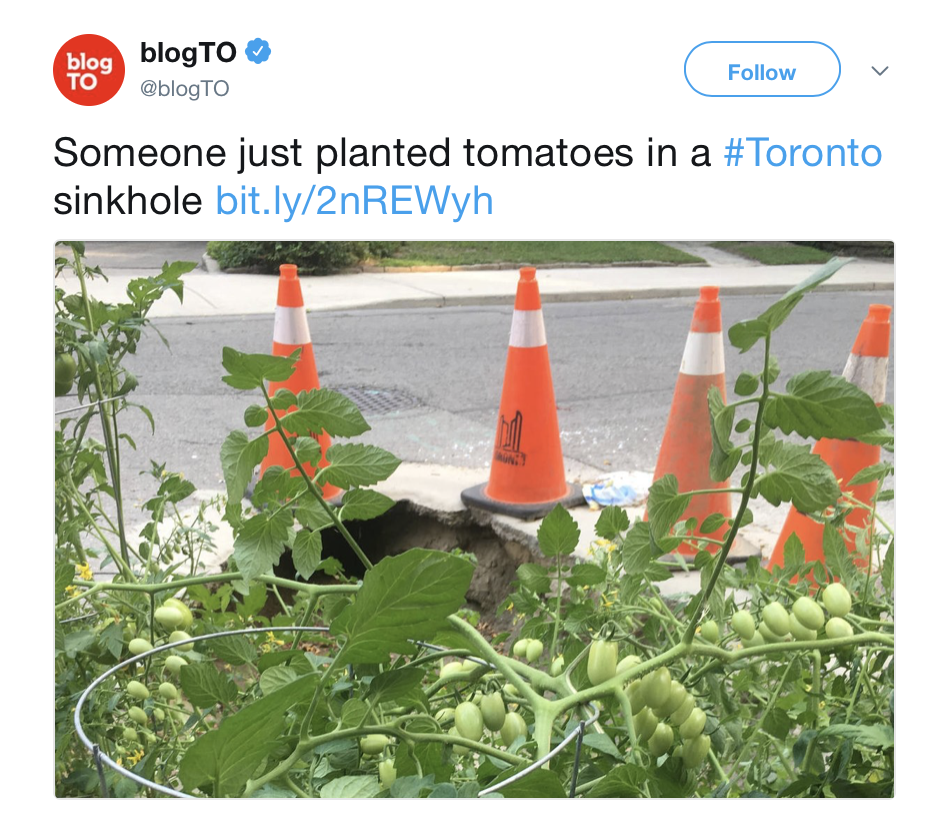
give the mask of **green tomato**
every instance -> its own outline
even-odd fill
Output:
[[[720,632],[718,624],[713,620],[706,620],[701,626],[701,634],[704,639],[711,643],[718,643],[720,639]]]
[[[674,711],[670,717],[671,722],[678,726],[682,725],[689,718],[695,707],[695,701],[692,694],[687,693],[685,698],[679,707]]]
[[[659,724],[659,720],[651,710],[646,707],[633,717],[633,723],[638,742],[647,742],[654,733]]]
[[[831,617],[826,624],[826,636],[831,639],[849,637],[853,635],[854,631],[851,625],[844,618],[838,617]]]
[[[128,714],[131,720],[132,720],[139,725],[144,726],[148,725],[148,717],[145,711],[141,708],[137,706],[133,706],[129,708]]]
[[[528,736],[528,730],[527,725],[522,715],[517,712],[507,712],[505,720],[500,730],[500,734],[503,744],[507,747],[511,745],[519,736]]]
[[[802,626],[810,630],[817,631],[821,629],[825,622],[825,617],[822,609],[815,601],[810,598],[805,596],[801,596],[792,604],[792,613]]]
[[[154,610],[154,618],[165,630],[174,630],[183,624],[183,616],[179,609],[169,606],[161,606]]]
[[[631,682],[627,688],[627,693],[630,699],[632,714],[638,714],[646,705],[642,690],[642,679],[636,679]]]
[[[471,660],[463,660],[460,665],[463,673],[468,673],[480,668],[481,668],[481,664]]]
[[[517,688],[513,684],[507,683],[503,685],[502,690],[503,695],[505,698],[514,697],[520,697],[519,692]]]
[[[138,637],[131,640],[128,647],[132,655],[139,655],[149,651],[153,648],[150,642],[143,638]]]
[[[73,385],[77,369],[76,363],[71,354],[63,353],[56,356],[55,363],[55,397],[64,396],[69,393]]]
[[[361,752],[366,755],[372,756],[381,754],[389,742],[389,738],[385,735],[381,734],[372,734],[360,739],[359,743]]]
[[[668,668],[663,666],[647,675],[643,679],[642,694],[647,705],[654,710],[659,709],[668,701],[671,690],[671,683],[672,679]]]
[[[758,628],[758,632],[766,644],[782,642],[785,638],[774,633],[765,622],[761,622]],[[789,618],[787,618],[787,624],[789,630]]]
[[[513,653],[515,657],[524,658],[526,657],[528,648],[532,640],[524,638],[526,639],[519,639],[515,644],[513,648]]]
[[[479,705],[482,713],[484,724],[490,731],[495,732],[500,731],[506,719],[506,712],[505,705],[500,693],[494,692],[484,697]]]
[[[455,726],[460,736],[470,740],[477,741],[481,740],[484,730],[484,720],[482,712],[477,705],[466,700],[457,706],[455,712]]]
[[[167,671],[176,676],[180,674],[182,667],[188,665],[187,662],[183,657],[176,655],[170,655],[165,660],[164,666]]]
[[[648,741],[648,747],[651,754],[655,757],[659,757],[667,753],[671,749],[674,739],[674,735],[671,727],[664,723],[659,723]]]
[[[679,730],[680,736],[685,740],[690,740],[702,734],[704,730],[706,722],[706,713],[701,709],[696,707],[685,721],[680,725]]]
[[[455,709],[450,707],[450,708],[441,709],[435,713],[435,718],[437,722],[444,723],[453,720]]]
[[[130,727],[123,728],[122,738],[129,742],[139,742],[139,738],[137,732],[134,728]]]
[[[563,655],[560,655],[552,661],[549,672],[551,677],[556,677],[562,675],[564,668],[564,660]]]
[[[816,639],[817,635],[816,630],[806,627],[800,622],[795,613],[790,612],[790,632],[797,641],[811,641]]]
[[[165,720],[165,714],[163,710],[159,708],[155,708],[153,711],[153,716],[156,722],[161,723]]]
[[[762,634],[758,630],[750,640],[742,643],[743,648],[752,648],[765,646],[766,642]]]
[[[390,788],[397,778],[397,773],[393,759],[387,759],[382,761],[378,765],[378,775],[381,786],[385,789]]]
[[[453,661],[443,665],[440,670],[440,678],[452,682],[456,680],[458,674],[464,674],[461,662]]]
[[[544,646],[542,642],[538,640],[531,640],[526,651],[526,659],[529,663],[533,663],[540,659],[544,651]]]
[[[622,674],[635,666],[640,665],[642,661],[640,657],[636,655],[628,655],[620,660],[617,665],[616,674]]]
[[[168,637],[168,642],[180,644],[183,641],[187,640],[191,637],[186,632],[179,630],[174,630]],[[184,652],[192,651],[194,647],[194,643],[187,643],[185,644],[176,646],[175,648]]]
[[[683,740],[682,752],[682,756],[684,767],[688,769],[694,769],[701,765],[704,761],[710,747],[710,740],[707,735],[702,734],[692,740]]]
[[[150,698],[150,692],[144,684],[135,680],[131,680],[126,686],[126,690],[134,699],[143,700]]]
[[[731,619],[731,624],[732,628],[742,641],[747,642],[753,639],[755,632],[755,623],[753,618],[747,610],[740,610],[735,612]]]
[[[684,686],[676,680],[672,680],[669,694],[666,703],[653,712],[659,717],[664,718],[668,717],[678,709],[686,699],[688,693]]]
[[[471,748],[453,743],[452,748],[454,753],[460,756],[468,755],[471,751]],[[461,736],[455,726],[450,728],[448,733],[454,736]]]
[[[178,690],[174,684],[169,682],[162,682],[159,687],[158,692],[160,696],[169,701],[177,700],[178,695]]]
[[[183,618],[179,628],[183,630],[189,629],[193,622],[193,615],[189,607],[183,602],[176,598],[172,597],[167,599],[163,602],[163,606],[175,608],[180,611]]]
[[[822,601],[830,615],[834,617],[844,618],[852,609],[852,599],[850,594],[843,584],[839,583],[831,583],[822,591]]]
[[[588,657],[587,672],[591,685],[597,685],[610,679],[616,675],[618,659],[618,644],[612,641],[594,640],[591,644]]]
[[[789,617],[787,612],[783,605],[775,601],[767,604],[763,609],[762,614],[763,620],[766,624],[769,630],[775,635],[782,638],[789,633]]]

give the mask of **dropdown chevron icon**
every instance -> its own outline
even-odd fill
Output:
[[[880,71],[874,66],[872,66],[872,70],[876,72],[877,75],[881,76],[888,70],[888,66],[887,66]]]

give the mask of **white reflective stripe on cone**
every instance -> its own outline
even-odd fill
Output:
[[[849,357],[842,375],[847,381],[855,385],[865,392],[878,404],[885,403],[886,394],[888,359],[884,357],[877,357],[861,356],[853,354]]]
[[[311,342],[305,307],[288,307],[276,306],[275,315],[274,341],[286,345],[303,345]]]
[[[546,346],[546,338],[542,310],[514,310],[509,345],[516,348],[531,348]]]
[[[690,332],[686,344],[679,373],[700,376],[723,374],[725,370],[724,359],[723,339],[721,333],[712,333]]]

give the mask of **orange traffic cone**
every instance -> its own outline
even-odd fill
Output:
[[[584,500],[580,486],[566,483],[554,394],[540,298],[535,269],[528,267],[520,270],[494,450],[488,483],[466,489],[461,495],[464,504],[520,518],[537,518],[547,514],[559,503],[569,507]]]
[[[843,377],[870,395],[878,405],[885,399],[890,338],[890,305],[872,304],[862,324],[843,373]],[[877,489],[877,481],[848,488],[844,486],[863,468],[879,464],[881,448],[854,440],[839,440],[822,438],[814,445],[813,453],[820,456],[831,468],[844,492],[850,492],[859,502],[871,504]],[[791,507],[767,568],[783,566],[785,545],[791,534],[796,534],[803,545],[806,560],[824,562],[823,525]],[[864,528],[868,525],[869,511],[862,507],[850,512],[846,518],[846,545],[850,552],[855,552],[855,534],[849,528]]]
[[[654,474],[654,481],[670,473],[678,479],[679,492],[728,487],[728,482],[718,483],[711,480],[709,473],[709,462],[712,449],[711,420],[708,405],[709,388],[715,385],[725,398],[725,370],[719,286],[703,286],[700,291],[685,348],[668,420]],[[730,493],[694,495],[685,511],[684,518],[696,517],[701,522],[711,514],[720,513],[726,518],[731,518]],[[684,542],[676,549],[681,555],[692,557],[699,551],[696,547]],[[727,529],[727,524],[712,533],[696,533],[700,536],[722,541]],[[709,550],[716,553],[718,545],[709,545]]]
[[[303,390],[309,391],[320,387],[299,278],[296,265],[286,264],[280,266],[280,275],[275,320],[272,355],[287,357],[300,348],[301,356],[291,377],[286,381],[269,383],[270,398],[279,389],[286,388],[296,394]],[[260,467],[260,478],[268,467],[277,466],[297,471],[289,451],[279,435],[275,434],[269,436],[269,450]],[[326,432],[317,437],[322,453],[320,466],[325,467],[328,463],[324,455],[332,440]],[[338,488],[331,485],[323,485],[324,498],[332,498],[340,492]],[[268,431],[275,426],[274,419],[270,416],[265,426]],[[308,463],[305,468],[309,476],[314,475],[314,467]],[[278,411],[278,417],[286,412]]]

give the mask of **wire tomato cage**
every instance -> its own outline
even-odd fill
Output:
[[[162,645],[122,661],[99,676],[83,691],[76,705],[73,719],[76,732],[80,740],[90,752],[95,764],[103,797],[108,799],[108,788],[105,776],[105,767],[145,788],[179,799],[195,799],[200,798],[148,779],[121,765],[101,750],[98,744],[88,736],[82,726],[81,718],[84,705],[96,689],[111,677],[125,668],[167,651],[210,640],[244,635],[248,636],[274,632],[329,633],[329,628],[320,626],[281,626],[251,628],[206,634]],[[567,748],[572,742],[576,743],[569,795],[573,799],[576,795],[577,780],[584,735],[587,728],[597,722],[600,716],[600,710],[591,703],[587,705],[591,713],[590,717],[579,720],[576,726],[550,751],[511,776],[478,792],[479,798],[493,794],[533,773]],[[446,651],[445,647],[420,641],[411,641],[417,646],[436,651]],[[468,660],[495,669],[494,665],[471,655]]]

